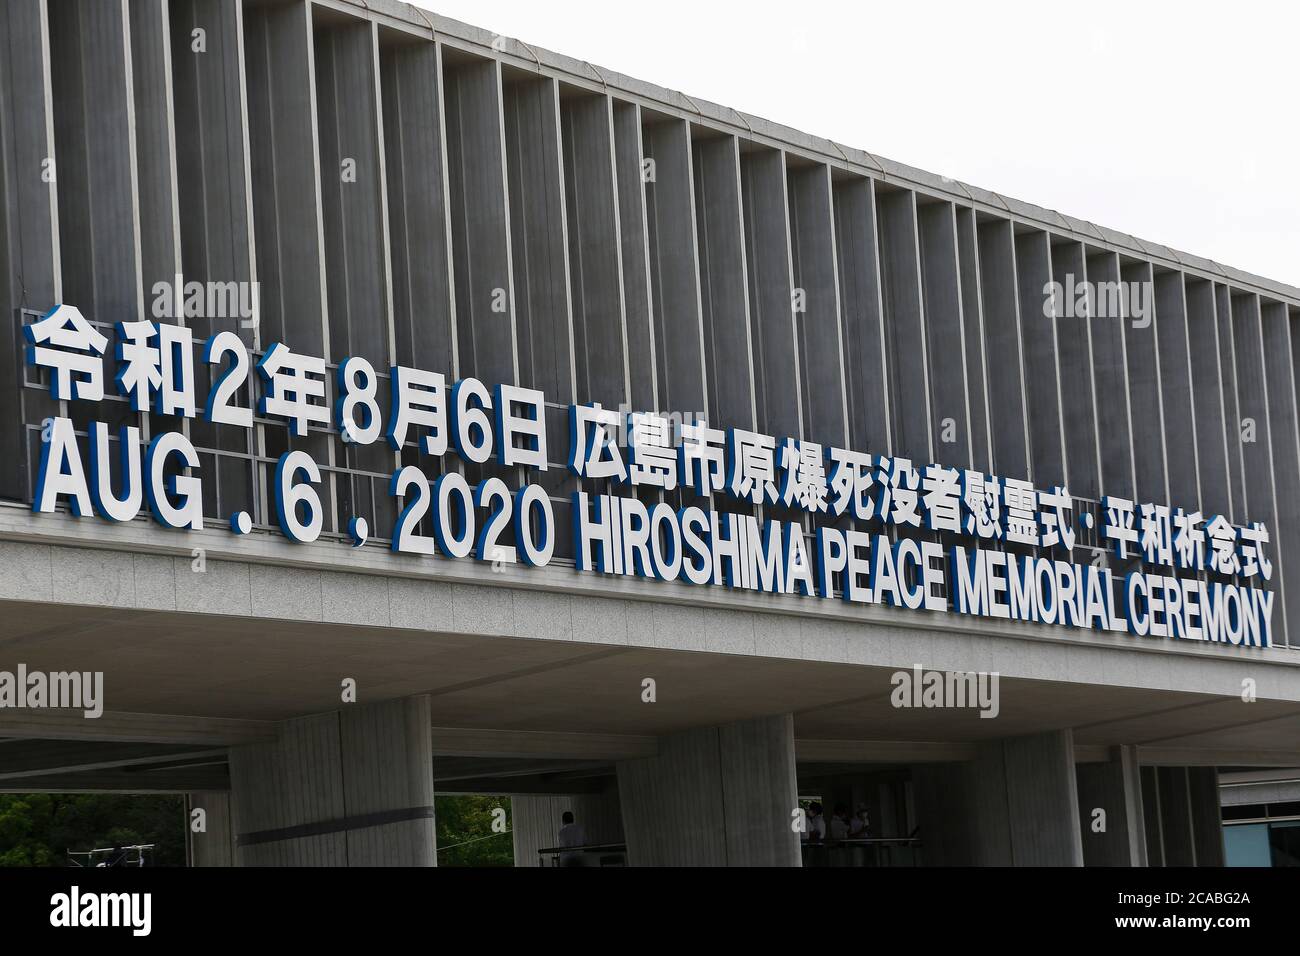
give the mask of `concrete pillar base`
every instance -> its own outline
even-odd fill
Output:
[[[790,714],[750,720],[713,728],[694,729],[662,738],[658,756],[620,762],[616,769],[630,865],[801,866],[799,835],[792,825],[797,807],[793,722]]]
[[[1135,746],[1113,747],[1110,760],[1103,763],[1082,764],[1077,767],[1080,819],[1085,866],[1146,866],[1148,862],[1140,776]],[[1103,811],[1105,816],[1099,816],[1097,810]]]
[[[1145,767],[1142,774],[1142,789],[1148,829],[1148,842],[1151,866],[1223,866],[1225,862],[1221,822],[1220,799],[1216,767]]]
[[[187,812],[186,823],[189,847],[189,864],[193,867],[231,867],[235,862],[234,832],[232,826],[230,793],[221,791],[194,792],[187,796]],[[195,809],[203,810],[204,830],[197,832],[193,829]]]
[[[923,860],[929,865],[970,865],[1083,866],[1072,733],[1067,730],[989,742],[980,746],[976,760],[963,764],[920,765],[912,768]]]
[[[371,866],[436,866],[430,709],[427,695],[369,705],[353,705],[337,712],[290,720],[280,725],[278,740],[233,748],[230,759],[237,865]]]

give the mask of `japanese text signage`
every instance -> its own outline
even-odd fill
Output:
[[[980,616],[1244,646],[1269,646],[1274,593],[1258,585],[1272,577],[1267,528],[1257,523],[1236,527],[1226,517],[1107,496],[1101,500],[1099,542],[1130,570],[1118,581],[1109,567],[1071,561],[1078,528],[1092,529],[1093,512],[1078,513],[1067,488],[1038,489],[1027,481],[708,424],[701,419],[675,426],[661,413],[619,413],[595,404],[569,406],[568,470],[626,493],[572,493],[573,563],[581,571]],[[498,476],[471,485],[459,470],[442,470],[437,459],[452,453],[468,464],[495,463],[529,473],[549,470],[545,398],[539,390],[466,378],[449,383],[441,372],[405,367],[389,368],[389,407],[380,408],[380,376],[366,358],[348,357],[337,366],[331,405],[327,361],[275,342],[258,358],[229,330],[198,343],[186,327],[143,321],[116,324],[116,380],[104,383],[108,339],[74,307],[63,304],[24,329],[28,364],[47,373],[50,391],[61,401],[99,402],[110,387],[139,410],[242,429],[254,428],[254,410],[236,402],[254,374],[260,383],[256,417],[264,423],[283,422],[293,436],[336,429],[343,443],[414,448],[439,475],[412,464],[396,469],[388,488],[398,507],[390,545],[398,553],[545,566],[555,554],[554,504],[539,483],[512,489]],[[102,421],[89,424],[84,462],[71,418],[56,417],[45,427],[32,509],[49,513],[65,502],[73,514],[127,522],[147,507],[159,525],[180,530],[204,527],[202,481],[198,450],[179,430],[155,434],[145,447],[137,426],[120,428],[118,480],[110,467],[113,437]],[[292,449],[278,459],[271,484],[276,523],[293,542],[315,542],[323,528],[320,467],[306,451]],[[197,361],[213,366],[213,385],[201,405],[194,386]],[[767,517],[710,508],[719,495],[758,507]],[[247,510],[228,516],[232,533],[247,534],[254,528]],[[692,490],[700,504],[669,505],[662,493]],[[362,518],[348,524],[355,545],[370,534]],[[808,536],[800,512],[821,521]]]

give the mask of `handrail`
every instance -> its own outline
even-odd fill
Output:
[[[607,844],[593,844],[574,846],[546,848],[541,848],[536,852],[540,855],[554,855],[569,852],[591,852],[609,850],[615,850],[626,851],[626,843],[611,843]]]

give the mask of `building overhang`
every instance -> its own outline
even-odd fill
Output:
[[[583,773],[653,753],[660,735],[770,713],[794,713],[799,762],[805,765],[899,764],[968,759],[984,741],[1071,727],[1080,761],[1106,760],[1111,746],[1135,745],[1144,764],[1300,766],[1300,670],[1285,651],[1228,649],[917,613],[784,599],[692,588],[675,601],[673,585],[613,581],[560,568],[496,573],[444,560],[411,562],[374,548],[338,563],[335,548],[290,545],[270,536],[252,536],[253,560],[231,560],[218,533],[179,536],[133,522],[109,546],[82,533],[88,525],[68,516],[42,516],[40,536],[30,534],[30,516],[0,508],[0,611],[6,620],[0,655],[31,670],[104,672],[104,716],[17,708],[0,711],[0,736],[20,741],[98,741],[110,746],[159,745],[144,756],[113,754],[0,765],[9,789],[221,788],[223,765],[207,766],[208,751],[269,739],[280,720],[340,709],[342,681],[353,680],[362,703],[426,693],[431,700],[437,761],[470,761],[450,786],[555,787],[555,773]],[[924,670],[999,674],[998,719],[984,719],[976,708],[896,707],[895,676],[920,665]],[[645,680],[654,680],[655,701],[642,699]],[[500,760],[516,761],[514,773],[500,774]],[[198,572],[193,550],[209,545]]]

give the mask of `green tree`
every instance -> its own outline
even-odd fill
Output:
[[[464,796],[435,796],[435,817],[439,866],[513,866],[513,852],[509,797],[500,797],[468,795]],[[505,833],[493,830],[494,812],[498,809],[505,809]]]
[[[186,860],[184,800],[181,796],[100,794],[0,794],[0,866],[60,867],[70,864],[66,852],[121,845],[154,844],[154,849],[146,858],[150,865],[183,866]]]
[[[60,867],[69,865],[68,850],[81,851],[99,847],[153,843],[156,847],[148,859],[150,865],[177,866],[185,865],[186,821],[183,797],[171,796],[97,794],[0,794],[0,867]],[[477,796],[438,796],[434,805],[440,866],[513,866],[513,854],[509,798]],[[492,829],[498,808],[505,811],[504,832]]]

